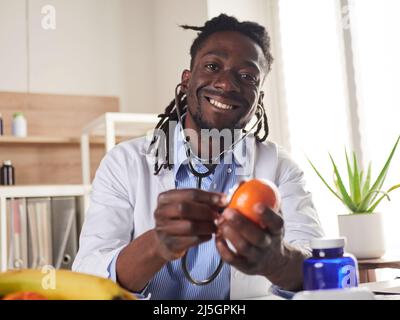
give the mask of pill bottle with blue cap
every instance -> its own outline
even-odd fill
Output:
[[[323,238],[319,238],[310,240],[310,246],[312,250],[312,256],[304,261],[303,266],[303,274],[304,278],[303,287],[304,290],[312,290],[335,289],[357,287],[358,285],[358,272],[357,261],[355,257],[344,250],[345,244],[345,238],[337,238],[333,239]]]

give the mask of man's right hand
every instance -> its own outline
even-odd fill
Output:
[[[189,248],[211,239],[212,233],[216,232],[216,226],[214,222],[219,217],[218,210],[227,206],[225,194],[208,192],[196,189],[182,189],[180,190],[172,190],[162,193],[158,197],[158,203],[155,212],[155,219],[156,225],[155,230],[158,246],[157,251],[158,255],[166,261],[173,260],[182,257]]]

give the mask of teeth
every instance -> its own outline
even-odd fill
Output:
[[[210,99],[210,103],[218,108],[226,110],[230,110],[234,108],[233,107],[232,105],[227,105],[219,102],[213,99]]]

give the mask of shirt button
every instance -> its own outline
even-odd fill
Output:
[[[229,174],[232,173],[232,169],[230,166],[227,170],[228,175]]]
[[[215,182],[213,185],[213,189],[216,189],[217,188],[217,184]]]

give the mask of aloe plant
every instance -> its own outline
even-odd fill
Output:
[[[357,214],[362,213],[373,213],[378,205],[385,197],[390,201],[389,193],[398,188],[400,188],[400,183],[391,187],[386,191],[381,190],[386,178],[390,163],[400,140],[400,136],[399,136],[384,165],[374,183],[371,184],[371,164],[370,162],[366,173],[361,169],[355,152],[352,152],[352,157],[350,160],[346,149],[345,152],[347,171],[348,189],[345,185],[345,181],[341,178],[345,175],[341,175],[335,162],[330,153],[329,155],[333,168],[334,186],[330,186],[310,160],[308,160],[313,169],[328,189],[349,209],[351,213]]]

